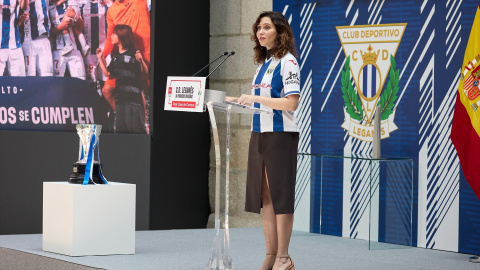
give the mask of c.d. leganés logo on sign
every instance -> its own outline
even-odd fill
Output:
[[[371,25],[336,27],[345,54],[347,58],[342,73],[342,91],[345,104],[344,110],[345,116],[345,122],[341,125],[351,136],[361,140],[371,142],[373,138],[373,119],[377,113],[380,113],[381,121],[381,139],[388,138],[392,132],[398,129],[394,122],[395,112],[393,108],[398,97],[399,71],[396,67],[395,55],[407,24],[390,24],[386,25]],[[352,75],[356,87],[356,92],[350,79]],[[376,112],[376,105],[380,105],[381,112]],[[386,86],[384,84],[388,74],[389,80]]]

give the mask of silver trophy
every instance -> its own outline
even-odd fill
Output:
[[[101,164],[94,159],[95,155],[95,150],[98,146],[99,137],[101,133],[102,125],[88,124],[77,124],[76,126],[77,132],[80,138],[79,151],[79,160],[73,164],[73,172],[70,176],[69,183],[80,184],[106,184],[107,182],[104,178],[101,172]],[[88,182],[84,182],[86,171],[89,179]]]

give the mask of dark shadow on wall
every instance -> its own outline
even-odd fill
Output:
[[[182,0],[178,1],[152,1],[152,18],[154,46],[152,58],[154,59],[153,98],[152,132],[151,161],[150,230],[169,229],[205,228],[210,211],[208,192],[209,153],[210,147],[210,127],[207,113],[172,112],[163,110],[167,76],[190,76],[207,63],[209,59],[209,26],[210,0]]]

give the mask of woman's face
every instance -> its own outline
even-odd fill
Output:
[[[260,22],[257,27],[257,31],[256,35],[259,42],[261,46],[266,47],[268,51],[274,47],[275,47],[275,41],[277,34],[276,28],[269,16],[264,16],[266,17],[261,18]]]
[[[113,45],[118,44],[119,42],[119,40],[117,34],[113,33],[111,36],[111,40]]]

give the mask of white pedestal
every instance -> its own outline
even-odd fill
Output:
[[[73,256],[98,255],[127,254],[135,254],[135,212],[136,184],[110,183],[110,185],[85,185],[71,184],[67,182],[43,182],[43,250]]]

